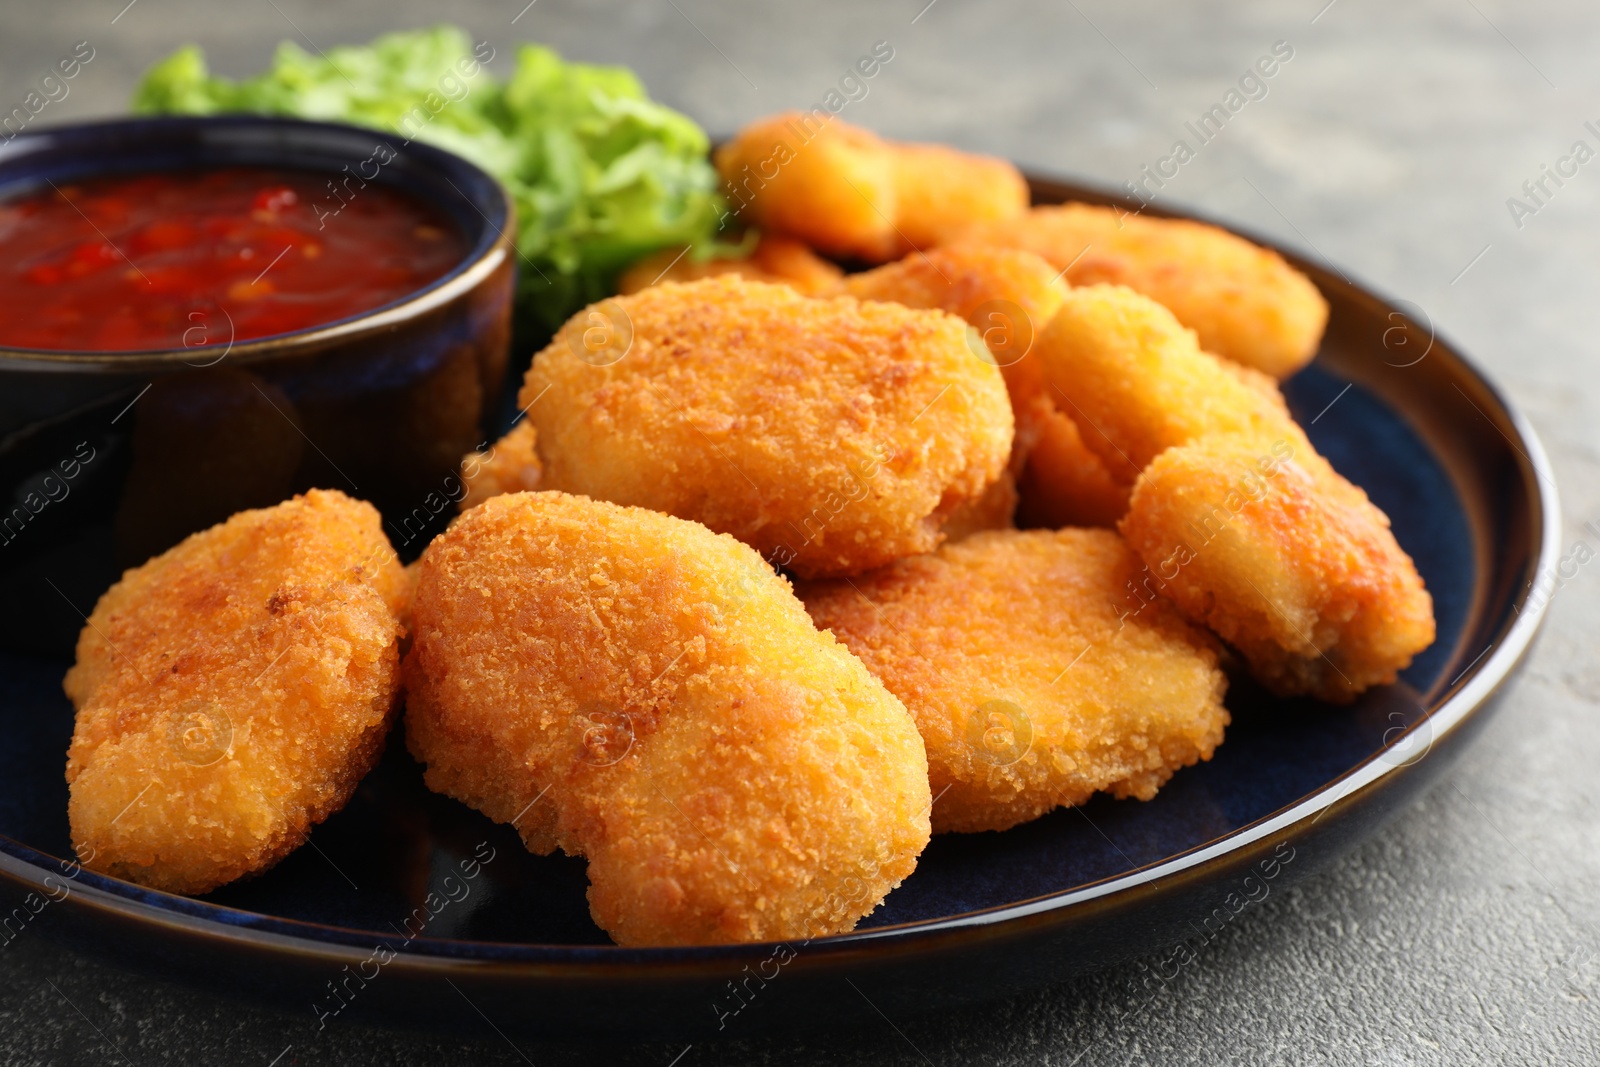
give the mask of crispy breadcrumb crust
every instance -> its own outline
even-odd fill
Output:
[[[1003,471],[999,479],[990,485],[983,496],[962,506],[950,514],[944,522],[943,531],[946,541],[960,540],[978,532],[989,530],[1012,529],[1019,499],[1014,478],[1009,471]]]
[[[898,213],[894,157],[887,144],[875,134],[832,118],[787,112],[753,122],[716,150],[712,159],[724,182],[729,200],[740,221],[769,232],[794,237],[827,255],[879,262],[896,257],[903,242],[893,227]]]
[[[273,507],[242,512],[131,570],[99,600],[79,639],[76,662],[63,684],[78,711],[66,769],[72,842],[86,867],[170,892],[198,894],[269,867],[305,840],[313,826],[341,808],[379,755],[398,698],[401,627],[394,613],[404,605],[406,580],[373,507],[334,491],[315,490]]]
[[[532,423],[524,418],[486,451],[468,453],[462,458],[460,475],[464,491],[457,510],[464,511],[494,496],[506,493],[529,491],[538,488],[542,471],[536,448],[536,430]]]
[[[1079,428],[1058,408],[1063,401],[1044,376],[1035,344],[1058,310],[1067,292],[1057,270],[1033,252],[991,246],[956,246],[908,256],[900,261],[847,277],[839,290],[858,298],[947,311],[966,319],[993,348],[1012,401],[1016,430],[1010,466],[1021,503],[1015,510],[1018,523],[1036,526],[1113,526],[1126,508],[1128,485],[1113,478],[1102,460],[1084,445]]]
[[[1026,180],[1015,165],[1004,159],[965,152],[942,144],[889,142],[894,157],[897,203],[896,227],[902,240],[902,252],[927,251],[950,240],[974,224],[1020,217],[1029,208],[1030,194]]]
[[[975,222],[1010,218],[1025,212],[1030,198],[1025,180],[1011,163],[938,145],[896,143],[827,115],[786,112],[753,122],[715,152],[714,161],[726,184],[729,199],[741,221],[765,231],[794,237],[829,255],[881,263],[947,240]]]
[[[1101,459],[1113,480],[1130,487],[1142,469],[1165,449],[1207,436],[1223,434],[1268,441],[1286,440],[1305,456],[1313,453],[1274,383],[1263,375],[1230,364],[1200,349],[1194,332],[1183,327],[1167,308],[1125,287],[1092,286],[1071,290],[1036,344],[1040,370],[1056,399],[1077,424],[1084,444]]]
[[[1124,285],[1148,296],[1170,309],[1180,322],[1197,332],[1203,349],[1284,379],[1313,359],[1328,318],[1328,304],[1312,281],[1277,254],[1217,227],[1195,221],[1142,216],[1107,207],[1072,203],[1038,207],[1010,219],[976,223],[959,233],[956,242],[1029,249],[1052,263],[1073,287],[1100,284]]]
[[[833,631],[910,709],[927,746],[935,832],[1005,829],[1061,806],[1081,804],[1097,791],[1149,800],[1177,769],[1211,757],[1230,718],[1222,704],[1226,683],[1213,640],[1162,600],[1145,600],[1133,588],[1142,578],[1142,563],[1112,530],[985,532],[847,582],[803,583],[798,590],[817,625]]]
[[[929,837],[927,767],[922,743],[906,710],[832,637],[817,631],[787,583],[747,547],[694,522],[553,492],[498,496],[464,515],[424,553],[415,609],[416,635],[406,662],[408,742],[431,786],[517,828],[531,851],[560,849],[588,857],[594,921],[623,945],[669,945],[808,937],[848,930],[910,872]]]
[[[1281,443],[1269,451],[1259,442],[1226,437],[1206,439],[1167,451],[1153,461],[1138,482],[1120,529],[1156,576],[1158,591],[1239,649],[1256,677],[1273,692],[1285,695],[1308,693],[1334,703],[1347,703],[1369,686],[1388,683],[1436,638],[1432,601],[1412,561],[1394,539],[1387,517],[1359,490],[1314,456],[1307,459]]]
[[[1050,403],[1047,396],[1035,398],[1033,442],[1024,455],[1023,469],[1016,482],[1019,502],[1015,517],[1019,526],[1057,529],[1070,526],[1113,527],[1127,510],[1130,487],[1114,478],[1104,461],[1086,446],[1080,427]],[[1027,417],[1018,415],[1019,425]]]
[[[762,234],[748,257],[697,260],[682,247],[670,248],[643,258],[623,272],[618,282],[618,294],[627,295],[663,282],[684,282],[731,273],[753,280],[787,284],[805,295],[819,295],[835,290],[844,274],[838,266],[818,256],[799,240],[775,234]]]
[[[965,322],[946,313],[843,298],[809,299],[784,286],[725,276],[684,284],[665,284],[607,302],[574,317],[533,361],[519,399],[536,427],[543,487],[661,511],[737,536],[773,562],[804,576],[852,574],[938,545],[945,517],[983,494],[1003,471],[1012,441],[1012,414],[1000,372],[978,354]],[[583,346],[600,334],[593,315],[615,332],[616,348],[594,355]]]
[[[1054,315],[1068,291],[1053,267],[1033,253],[1006,248],[966,247],[917,252],[895,262],[843,278],[837,291],[860,299],[897,303],[908,307],[942,310],[968,321],[986,342],[993,342],[995,360],[1000,366],[1015,407],[1045,388],[1031,347]]]

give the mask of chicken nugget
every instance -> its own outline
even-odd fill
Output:
[[[989,530],[1012,529],[1019,499],[1016,482],[1008,469],[980,497],[958,508],[947,517],[943,525],[943,534],[947,541],[959,540],[978,532]]]
[[[929,249],[947,242],[974,224],[1020,217],[1027,211],[1031,199],[1027,182],[1015,165],[1004,159],[964,152],[939,144],[890,142],[895,158],[897,205],[896,226],[906,251]]]
[[[787,583],[747,546],[690,521],[553,492],[498,496],[462,516],[423,556],[415,610],[416,637],[406,661],[408,742],[431,787],[517,828],[529,850],[587,856],[592,916],[621,945],[668,945],[800,938],[847,931],[911,871],[929,837],[927,765],[922,743],[906,709],[830,636],[817,631]]]
[[[755,280],[787,284],[805,295],[818,295],[836,288],[844,274],[838,266],[818,256],[800,241],[774,234],[762,234],[748,257],[740,258],[715,257],[703,260],[696,260],[691,249],[671,248],[641,259],[623,273],[618,282],[618,293],[627,295],[666,281],[684,282],[731,273]]]
[[[891,301],[912,307],[937,308],[961,316],[975,327],[1005,379],[1013,407],[1016,430],[1010,466],[1021,502],[1016,514],[1024,524],[1044,526],[1113,525],[1126,508],[1128,485],[1113,478],[1102,460],[1085,446],[1078,426],[1057,407],[1061,396],[1048,386],[1033,344],[1060,307],[1067,292],[1057,270],[1029,251],[984,246],[940,248],[845,278],[840,290],[862,299]]]
[[[943,146],[894,143],[821,112],[788,112],[753,122],[714,154],[736,214],[762,230],[794,237],[829,255],[881,263],[948,238],[976,221],[1010,218],[1027,210],[1027,184],[1015,167],[1002,160],[960,152]]]
[[[714,162],[727,187],[726,193],[735,212],[745,223],[773,233],[794,237],[827,255],[879,262],[896,257],[903,243],[895,229],[897,177],[893,151],[877,135],[822,114],[788,112],[751,123],[714,152]]]
[[[1286,263],[1280,255],[1212,225],[1192,221],[1139,216],[1108,207],[1072,203],[1038,207],[1018,217],[976,224],[960,232],[957,242],[1029,249],[1052,263],[1072,285],[1123,284],[1164,304],[1186,326],[1196,331],[1203,348],[1281,379],[1287,377],[1313,359],[1327,321],[1329,305],[1309,278]]]
[[[1168,450],[1151,462],[1137,483],[1120,529],[1148,566],[1156,590],[1239,649],[1255,677],[1276,694],[1311,694],[1324,700],[1344,704],[1372,685],[1388,683],[1436,638],[1431,599],[1410,557],[1398,546],[1385,515],[1363,493],[1314,456],[1309,464],[1290,442],[1264,443],[1236,437],[1215,437]]]
[[[1048,263],[1029,252],[1002,248],[968,247],[913,254],[893,263],[843,278],[836,291],[865,300],[897,303],[907,307],[942,310],[965,319],[976,331],[969,336],[976,355],[999,365],[1012,405],[1016,429],[1009,468],[1014,476],[1020,473],[1038,429],[1030,419],[1048,416],[1037,400],[1045,389],[1036,358],[1030,358],[1034,339],[1054,315],[1067,290]]]
[[[100,599],[79,638],[77,660],[63,684],[78,712],[66,767],[72,840],[80,858],[89,868],[170,892],[200,894],[272,865],[307,839],[312,827],[342,807],[380,753],[398,697],[401,626],[395,615],[406,597],[406,579],[373,507],[334,491],[312,491],[276,506],[239,513],[128,572]]]
[[[465,511],[491,497],[505,493],[528,491],[538,488],[542,469],[536,450],[536,430],[532,423],[524,419],[486,451],[467,453],[462,460],[460,476],[463,489],[457,510]]]
[[[1222,703],[1226,683],[1213,639],[1161,600],[1144,601],[1129,591],[1142,566],[1137,556],[1109,529],[982,533],[847,582],[803,583],[798,590],[817,625],[832,631],[910,709],[927,747],[935,832],[1003,830],[1062,806],[1081,804],[1097,791],[1149,800],[1177,769],[1211,757],[1230,718]]]
[[[809,299],[784,286],[724,276],[685,284],[663,284],[575,315],[533,362],[519,399],[536,428],[543,487],[661,511],[730,533],[802,576],[851,574],[938,546],[945,517],[984,494],[1005,467],[1014,428],[1004,383],[996,367],[975,356],[965,322],[948,314],[847,298]],[[611,347],[586,348],[599,334]]]
[[[1093,286],[1071,290],[1035,344],[1040,369],[1053,394],[1082,431],[1083,443],[1103,461],[1113,480],[1130,487],[1142,469],[1163,450],[1210,435],[1224,434],[1291,443],[1302,457],[1314,455],[1274,384],[1263,375],[1233,366],[1200,349],[1196,336],[1160,304],[1125,287]]]
[[[1069,526],[1113,527],[1125,512],[1131,487],[1115,478],[1103,460],[1086,445],[1079,426],[1050,403],[1047,396],[1039,396],[1033,403],[1042,410],[1031,419],[1018,414],[1019,439],[1025,422],[1032,427],[1032,443],[1026,448],[1017,482],[1018,503],[1016,517],[1019,526],[1057,528]]]
[[[925,254],[913,254],[893,263],[843,278],[837,291],[863,300],[886,301],[914,308],[937,309],[962,317],[978,331],[993,361],[1000,367],[1016,410],[1020,412],[1027,399],[1044,389],[1035,358],[1030,357],[1034,341],[1055,314],[1067,291],[1054,268],[1033,253],[1003,248],[974,247],[933,250]]]

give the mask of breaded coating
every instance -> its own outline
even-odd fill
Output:
[[[542,471],[536,448],[536,430],[531,422],[524,418],[486,451],[468,453],[462,459],[460,476],[464,491],[457,510],[465,511],[491,497],[505,493],[528,491],[538,488]]]
[[[713,160],[725,183],[730,204],[742,222],[768,232],[794,237],[826,255],[880,262],[897,257],[903,243],[893,225],[897,214],[895,157],[887,144],[874,134],[832,118],[789,111],[751,124],[714,152]]]
[[[695,260],[692,249],[687,252],[681,247],[667,249],[640,260],[622,274],[618,283],[619,294],[626,295],[666,281],[684,282],[731,273],[755,280],[787,284],[805,295],[818,295],[835,289],[844,275],[838,266],[818,256],[800,241],[775,234],[762,234],[748,257]]]
[[[1276,694],[1309,694],[1334,703],[1346,703],[1368,687],[1389,682],[1436,638],[1432,602],[1412,561],[1396,542],[1384,513],[1322,461],[1307,462],[1291,443],[1221,437],[1202,440],[1164,452],[1148,466],[1135,488],[1121,530],[1146,563],[1154,589],[1238,648],[1259,680]]]
[[[823,113],[786,112],[752,123],[715,153],[715,163],[724,180],[733,210],[745,224],[798,239],[828,255],[881,263],[946,240],[977,221],[1009,219],[1025,211],[1030,200],[1026,182],[1011,163],[942,146],[891,142]]]
[[[63,685],[78,711],[66,768],[72,840],[86,867],[171,893],[200,894],[271,866],[307,839],[313,826],[341,808],[378,757],[398,699],[401,627],[393,610],[404,605],[406,579],[373,507],[334,491],[312,491],[276,506],[239,513],[128,572],[100,599],[79,639],[76,662]]]
[[[958,242],[1029,249],[1063,270],[1070,285],[1123,284],[1169,308],[1181,323],[1197,332],[1202,348],[1282,379],[1287,377],[1313,359],[1328,319],[1328,304],[1311,280],[1285,262],[1281,256],[1216,227],[1193,221],[1139,216],[1108,207],[1073,203],[1038,207],[1018,217],[970,226],[956,238]]]
[[[994,320],[974,321],[975,314],[987,303],[1010,300],[1029,316],[1028,329],[1035,333],[1049,321],[1067,291],[1056,270],[1039,256],[1020,250],[984,247],[953,247],[912,254],[892,263],[844,277],[837,290],[860,299],[894,302],[910,307],[940,309],[959,316],[983,329],[995,324],[1007,329],[1010,324]],[[1016,352],[1006,364],[1021,358],[1026,352]]]
[[[1274,384],[1264,376],[1235,367],[1200,349],[1194,332],[1183,327],[1166,307],[1125,287],[1093,286],[1070,290],[1055,317],[1035,343],[1040,368],[1054,396],[1079,427],[1084,444],[1103,461],[1111,477],[1127,487],[1162,450],[1210,435],[1225,434],[1291,443],[1301,455],[1312,453]]]
[[[1019,500],[1016,515],[1019,526],[1056,528],[1070,526],[1113,527],[1126,511],[1130,487],[1113,477],[1109,468],[1085,443],[1079,426],[1049,403],[1047,395],[1034,401],[1045,409],[1032,420],[1035,427],[1017,483]],[[1019,427],[1026,419],[1018,414]]]
[[[944,313],[841,298],[807,299],[788,287],[724,276],[686,284],[665,284],[579,312],[534,360],[519,399],[536,425],[543,487],[659,510],[731,534],[758,549],[771,562],[808,577],[850,574],[938,546],[945,517],[982,495],[1003,471],[1012,441],[1012,414],[997,367],[974,355],[965,322]],[[600,332],[596,317],[615,322],[614,347],[591,352],[584,346]]]
[[[1430,601],[1412,562],[1393,539],[1386,516],[1316,453],[1269,376],[1201,352],[1194,334],[1158,303],[1122,287],[1093,286],[1072,290],[1037,344],[1041,370],[1085,429],[1082,440],[1120,484],[1138,483],[1120,527],[1151,569],[1150,584],[1239,648],[1261,682],[1279,693],[1308,693],[1343,703],[1372,685],[1390,682],[1435,635]],[[1226,501],[1247,501],[1232,483],[1256,469],[1264,500],[1241,510]],[[1208,529],[1218,515],[1230,518],[1221,531]]]
[[[890,142],[895,158],[897,203],[896,226],[908,250],[925,250],[946,243],[975,223],[1017,218],[1025,213],[1031,200],[1027,182],[1015,165],[999,158],[963,152],[942,144]]]
[[[798,590],[816,624],[832,631],[910,710],[927,746],[935,832],[1002,830],[1064,805],[1081,804],[1097,791],[1149,800],[1177,769],[1211,757],[1230,718],[1222,703],[1226,683],[1213,640],[1161,600],[1145,601],[1131,591],[1142,567],[1134,553],[1109,529],[982,533],[847,582],[804,583]]]
[[[948,516],[944,523],[943,531],[946,541],[957,541],[980,531],[1012,529],[1019,499],[1015,481],[1008,469],[985,492],[983,496],[962,506]]]
[[[1029,251],[984,246],[940,248],[845,278],[840,290],[863,299],[892,301],[913,307],[938,308],[960,316],[976,328],[1000,367],[1012,401],[1016,430],[1010,465],[1021,500],[1018,521],[1034,526],[1113,526],[1126,508],[1128,485],[1113,478],[1102,460],[1083,444],[1081,433],[1070,417],[1060,411],[1061,396],[1047,384],[1034,344],[1062,304],[1067,291],[1056,269]]]
[[[818,632],[787,584],[747,546],[690,521],[553,492],[498,496],[464,515],[425,552],[417,597],[415,641],[406,661],[408,743],[432,787],[517,828],[529,850],[587,856],[593,919],[621,945],[675,945],[802,938],[848,931],[912,870],[929,837],[927,765],[922,743],[905,708],[829,635]]]
[[[894,263],[845,277],[837,290],[858,299],[891,302],[910,307],[942,310],[961,317],[976,328],[1004,376],[1015,407],[1044,388],[1032,350],[1034,341],[1053,317],[1067,291],[1056,270],[1033,253],[1001,248],[952,248],[912,254]]]

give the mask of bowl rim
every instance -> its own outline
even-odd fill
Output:
[[[412,140],[395,149],[446,180],[484,220],[485,230],[449,271],[409,294],[354,315],[297,330],[236,341],[189,347],[103,351],[76,349],[31,349],[0,345],[0,371],[128,374],[209,365],[225,357],[238,364],[295,355],[388,330],[442,307],[472,291],[516,253],[510,234],[516,229],[514,204],[503,182],[469,159],[431,144]],[[0,195],[12,179],[6,175],[10,165],[58,139],[84,142],[72,152],[85,157],[93,155],[92,145],[101,137],[126,132],[226,128],[274,128],[303,134],[381,136],[385,132],[377,128],[272,115],[231,113],[212,115],[137,116],[56,125],[27,130],[0,144]],[[451,177],[451,171],[483,181],[493,197],[484,203],[468,195]],[[122,171],[107,166],[105,174],[139,174],[140,167]],[[316,170],[289,162],[280,167]]]
[[[905,950],[934,949],[948,938],[1027,924],[1050,915],[1063,922],[1080,905],[1107,906],[1144,888],[1239,856],[1252,857],[1296,831],[1306,831],[1332,809],[1358,806],[1416,766],[1420,759],[1395,759],[1396,750],[1425,727],[1429,747],[1459,732],[1487,705],[1520,666],[1544,622],[1545,610],[1527,610],[1535,583],[1520,584],[1489,648],[1430,700],[1435,708],[1377,752],[1287,806],[1194,848],[1085,885],[983,909],[806,940],[801,958],[851,956],[898,946]],[[575,968],[619,979],[658,979],[767,958],[779,945],[799,943],[774,941],[667,947],[553,944],[419,937],[401,940],[377,931],[273,916],[163,892],[81,868],[71,892],[89,906],[149,927],[338,966],[365,959],[375,945],[402,946],[389,966],[438,978],[463,970],[561,975]],[[1559,494],[1548,457],[1531,423],[1487,376],[1453,344],[1436,333],[1437,347],[1457,378],[1475,387],[1488,408],[1484,413],[1512,446],[1526,492],[1530,542],[1526,570],[1536,576],[1552,569],[1561,552]],[[1267,239],[1248,228],[1218,222],[1198,212],[1152,207],[1144,213],[1211,223],[1276,252],[1323,285],[1338,286],[1398,311],[1400,303],[1342,271]],[[0,833],[0,877],[37,890],[75,864],[41,852]],[[1030,184],[1076,201],[1133,208],[1137,202],[1090,183],[1027,173]]]

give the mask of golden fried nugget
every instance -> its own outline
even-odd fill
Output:
[[[948,541],[959,540],[981,531],[992,530],[1013,529],[1019,497],[1015,481],[1010,471],[1006,469],[982,496],[958,508],[947,517],[943,525],[944,538]]]
[[[848,931],[910,872],[929,837],[927,765],[922,744],[907,711],[832,637],[817,631],[787,584],[747,546],[683,519],[552,492],[499,496],[462,516],[424,555],[416,605],[416,637],[406,661],[408,742],[431,787],[516,827],[530,850],[587,856],[592,917],[622,945],[660,945],[789,939]]]
[[[1054,315],[1068,290],[1048,263],[1032,253],[1004,248],[974,247],[933,250],[925,254],[914,253],[894,263],[845,277],[837,291],[860,299],[891,302],[914,308],[937,309],[959,316],[974,326],[1005,378],[1014,406],[1019,410],[1027,399],[1044,388],[1031,351],[1034,341]]]
[[[1273,383],[1262,375],[1232,366],[1200,349],[1194,332],[1183,327],[1169,310],[1150,298],[1123,287],[1095,286],[1072,289],[1035,344],[1039,366],[1055,397],[1082,432],[1083,443],[1103,461],[1112,478],[1127,487],[1162,450],[1207,436],[1223,434],[1290,443],[1302,457],[1314,454]]]
[[[536,450],[536,430],[532,423],[524,418],[485,452],[473,452],[463,456],[460,475],[464,491],[458,505],[458,510],[465,511],[491,497],[505,493],[528,491],[538,488],[542,469]]]
[[[1327,321],[1328,304],[1310,279],[1287,264],[1280,255],[1213,226],[1193,221],[1138,216],[1107,207],[1071,203],[1034,208],[1023,216],[972,225],[957,236],[956,242],[1022,248],[1036,252],[1064,272],[1070,285],[1115,284],[1128,286],[1168,307],[1182,324],[1196,331],[1203,348],[1281,379],[1287,377],[1313,359]]]
[[[1040,396],[1034,403],[1044,405],[1044,413],[1033,420],[1036,428],[1016,485],[1019,499],[1016,515],[1019,526],[1056,528],[1070,526],[1113,527],[1126,511],[1130,487],[1113,477],[1105,462],[1087,447],[1077,424]],[[1019,427],[1025,418],[1018,415]]]
[[[1277,694],[1308,693],[1335,703],[1346,703],[1368,687],[1389,682],[1436,638],[1432,602],[1412,561],[1396,542],[1386,516],[1359,490],[1318,459],[1308,464],[1292,444],[1217,436],[1165,451],[1147,467],[1135,488],[1121,530],[1146,563],[1157,591],[1238,648],[1259,680]]]
[[[1148,800],[1180,768],[1211,757],[1230,718],[1221,703],[1226,683],[1213,640],[1161,600],[1147,602],[1129,592],[1142,567],[1136,555],[1109,529],[983,533],[852,580],[803,584],[798,591],[818,626],[831,630],[910,710],[927,746],[935,832],[1002,830],[1064,805],[1081,804],[1097,791]]]
[[[763,231],[795,237],[828,255],[882,262],[947,239],[975,222],[1010,218],[1027,210],[1027,183],[1011,163],[935,145],[895,143],[821,113],[787,112],[752,123],[716,152],[715,161],[736,214]]]
[[[879,261],[894,258],[903,243],[895,229],[897,177],[893,154],[886,143],[870,132],[833,119],[799,112],[787,112],[750,124],[714,152],[714,162],[725,183],[730,204],[743,221],[762,230],[794,237],[828,255]]]
[[[1031,199],[1027,183],[1015,165],[1003,159],[963,152],[941,144],[890,142],[895,156],[897,205],[896,226],[908,250],[929,249],[946,242],[976,223],[1014,218],[1026,213]]]
[[[1010,301],[1029,317],[1021,333],[1024,338],[1048,322],[1067,290],[1055,270],[1039,256],[1021,250],[985,247],[952,247],[911,254],[898,261],[842,278],[837,291],[862,299],[892,302],[911,307],[943,310],[963,318],[982,329],[995,325],[1010,329],[1011,324],[994,320],[974,320],[985,304]],[[1014,355],[1020,359],[1025,353],[1025,347]]]
[[[807,295],[818,295],[833,289],[843,276],[843,271],[835,264],[820,257],[800,241],[775,234],[762,234],[749,260],[771,276],[771,280],[780,281]]]
[[[881,267],[844,277],[836,291],[864,300],[896,303],[907,307],[942,310],[965,319],[977,331],[969,337],[984,344],[976,353],[1000,366],[1013,406],[1016,429],[1012,464],[1014,471],[1021,469],[1019,453],[1032,441],[1023,421],[1031,412],[1034,398],[1046,390],[1035,359],[1029,359],[1035,338],[1053,316],[1067,290],[1047,263],[1031,253],[1004,248],[970,247],[916,253]]]
[[[63,685],[78,711],[66,769],[72,841],[86,867],[170,892],[200,894],[272,865],[307,839],[312,827],[342,807],[380,754],[398,697],[400,626],[394,611],[403,607],[406,579],[373,507],[335,492],[314,490],[277,506],[240,513],[128,572],[100,599],[78,641],[77,658]]]
[[[748,257],[697,260],[682,248],[672,248],[641,259],[623,273],[618,282],[618,293],[626,295],[665,281],[685,282],[731,273],[755,280],[788,284],[805,295],[818,295],[836,288],[844,274],[838,266],[818,256],[802,243],[791,238],[773,234],[762,234]]]
[[[913,307],[937,308],[963,317],[977,329],[1005,377],[1017,427],[1010,464],[1022,502],[1016,513],[1024,524],[1043,526],[1113,526],[1126,508],[1128,485],[1113,478],[1102,460],[1084,445],[1077,425],[1057,408],[1061,397],[1047,384],[1033,343],[1055,315],[1067,293],[1057,271],[1033,252],[995,247],[973,246],[938,249],[845,278],[840,290],[862,299],[891,301]]]
[[[964,321],[943,313],[843,298],[809,299],[784,286],[725,276],[684,284],[663,284],[576,315],[534,360],[519,399],[536,425],[543,487],[662,511],[730,533],[802,576],[849,575],[938,545],[944,518],[985,492],[1003,471],[1012,439],[1012,414],[997,368],[974,354]],[[615,324],[610,333],[592,324],[595,315]],[[586,348],[600,334],[612,347]]]

